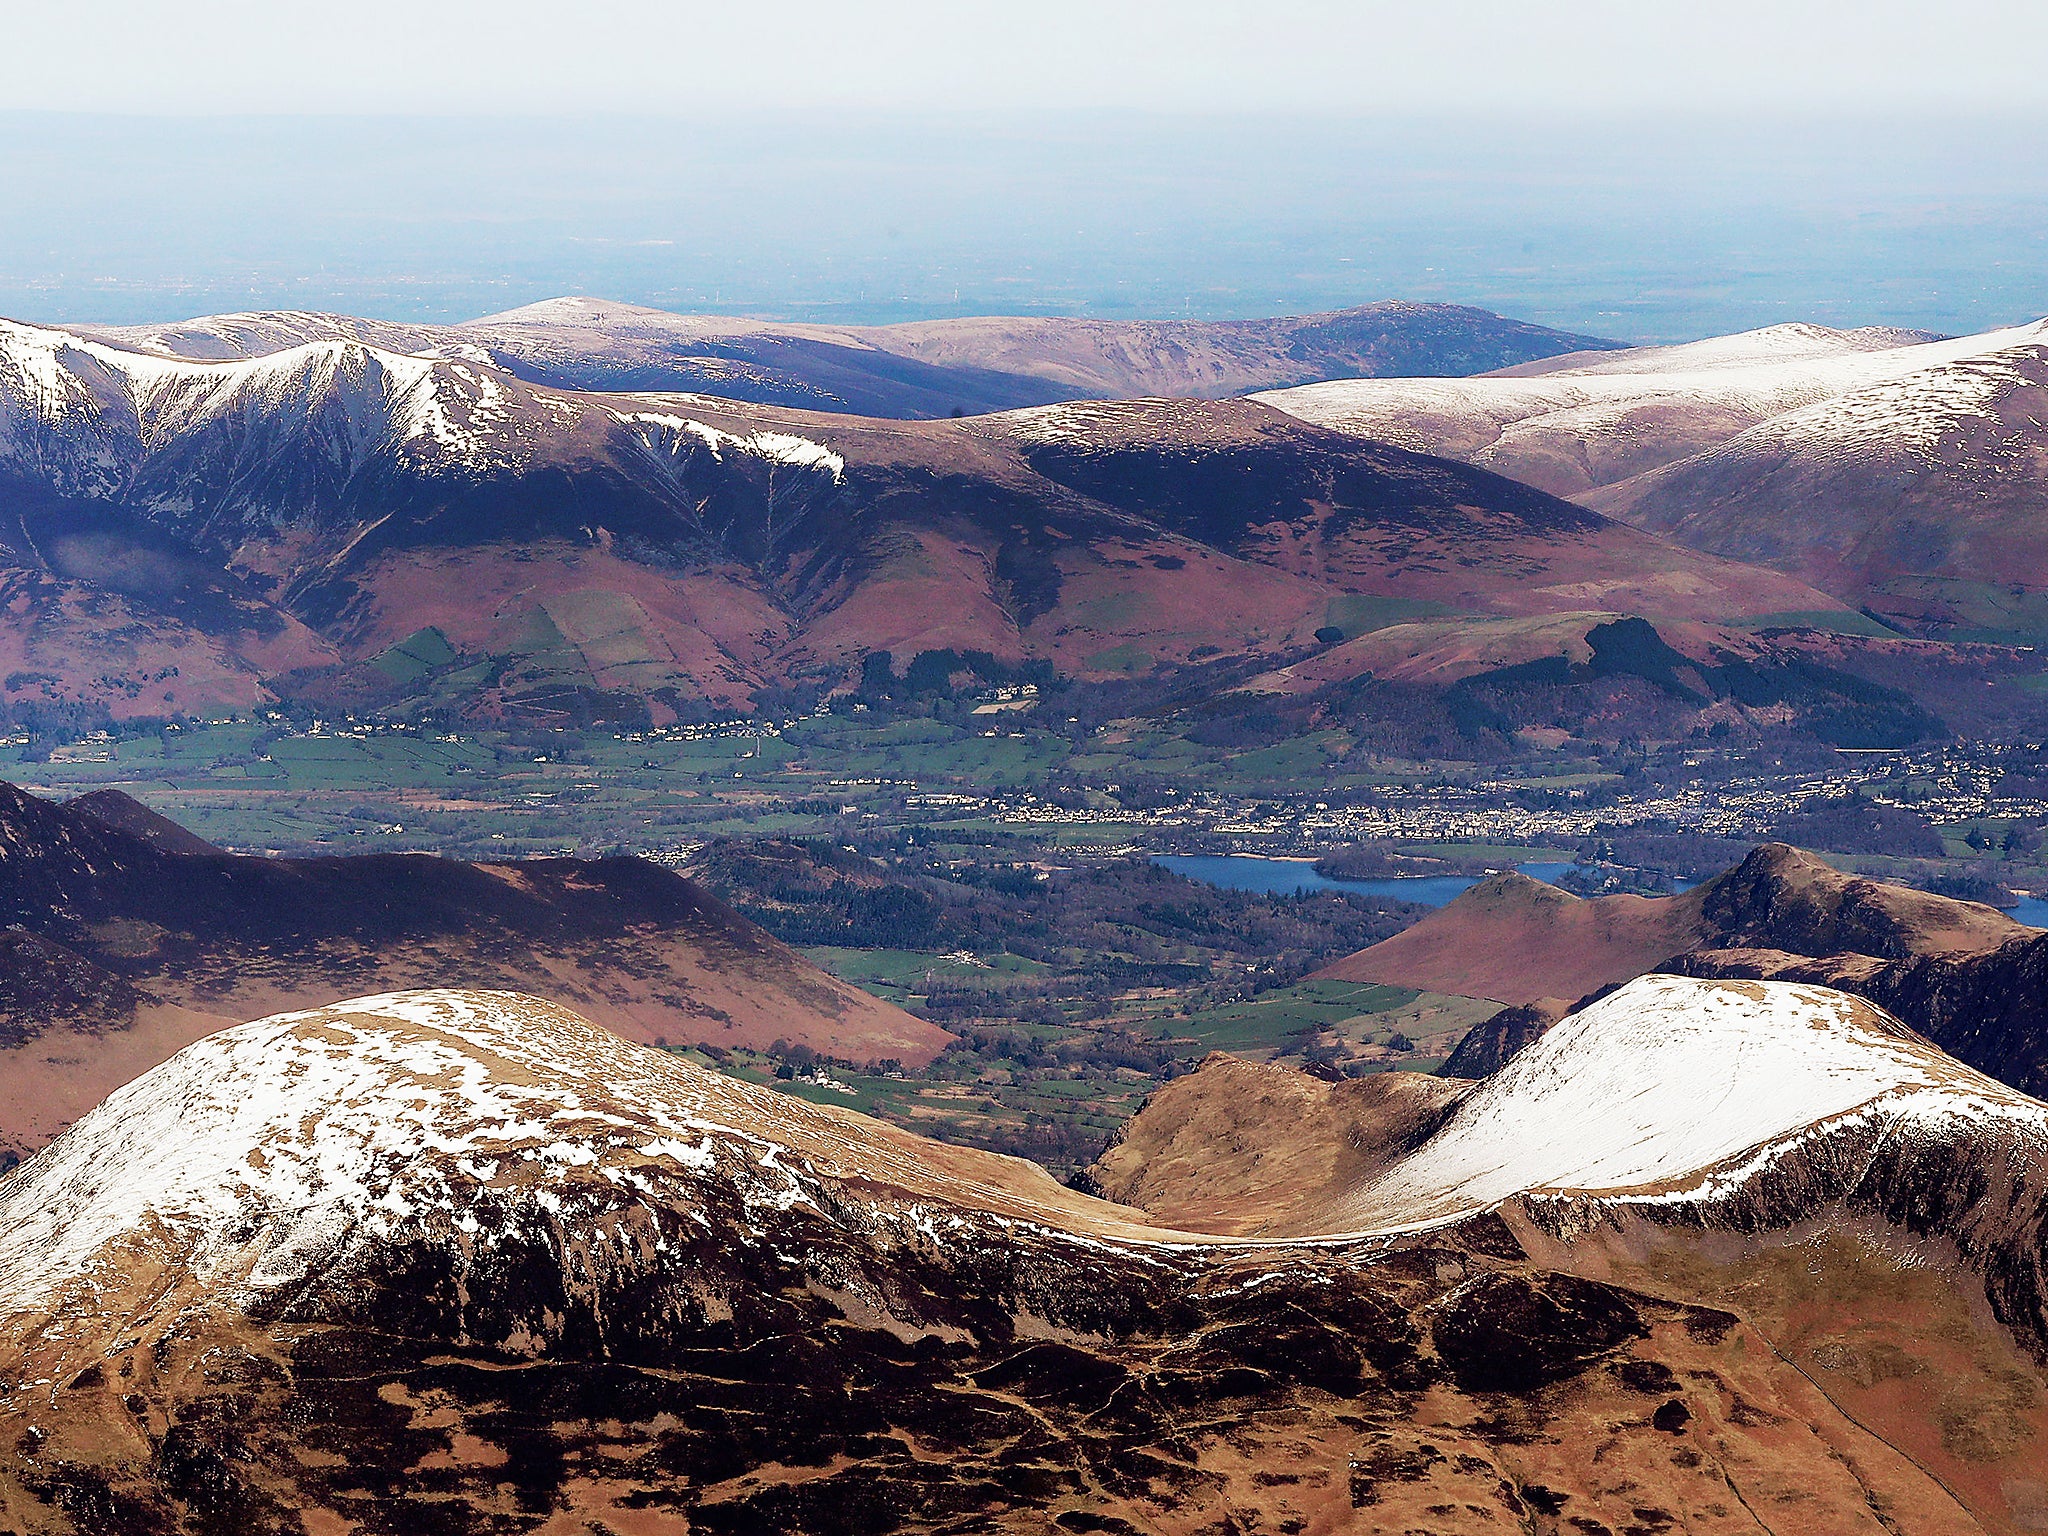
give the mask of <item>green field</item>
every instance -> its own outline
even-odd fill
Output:
[[[977,956],[891,949],[862,949],[831,946],[808,946],[802,952],[821,967],[858,986],[899,1005],[922,995],[934,980],[984,987],[1008,979],[1045,975],[1049,968],[1038,962],[1005,953]]]
[[[1173,1023],[1171,1033],[1193,1039],[1208,1048],[1236,1052],[1278,1050],[1309,1031],[1358,1021],[1410,1005],[1422,994],[1412,989],[1341,981],[1306,981],[1291,987],[1276,989],[1248,1001],[1206,1010]]]

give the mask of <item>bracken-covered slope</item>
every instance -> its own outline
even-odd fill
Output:
[[[1487,466],[1705,550],[1780,567],[1915,634],[2033,636],[2043,628],[2038,565],[2048,448],[2041,426],[2048,376],[2048,321],[1939,342],[1892,332],[1830,332],[1790,326],[1684,346],[1541,364],[1482,380],[1345,380],[1260,397],[1308,420]]]
[[[283,1007],[323,1003],[373,987],[417,986],[450,975],[557,998],[632,1039],[763,1048],[780,1038],[844,1060],[926,1062],[951,1038],[945,1031],[826,975],[680,875],[634,858],[472,864],[420,855],[290,859],[226,855],[113,791],[57,805],[0,784],[0,915],[11,947],[0,975],[0,1154],[34,1150],[116,1086],[226,1022]]]
[[[1400,1143],[1314,1212],[1298,1204],[1292,1241],[1185,1230],[1058,1186],[1032,1165],[959,1149],[713,1075],[528,998],[448,991],[366,998],[222,1031],[117,1093],[0,1190],[0,1520],[19,1532],[597,1531],[1196,1530],[2019,1532],[2040,1510],[2031,1471],[2042,1433],[2041,1197],[2022,1170],[2048,1151],[2048,1110],[1945,1060],[1865,1005],[1816,989],[1658,979],[1638,983],[1541,1041],[1508,1075],[1455,1097],[1432,1131],[1392,1097]],[[1200,1142],[1202,1113],[1168,1112],[1227,1062],[1162,1093],[1123,1145]],[[1342,1137],[1374,1134],[1369,1106],[1323,1122]],[[1277,1159],[1242,1186],[1287,1182]],[[1329,1183],[1323,1153],[1299,1171]]]
[[[980,651],[1006,664],[1038,658],[1073,676],[1111,677],[1183,665],[1194,654],[1283,655],[1305,649],[1345,595],[1396,596],[1476,614],[1597,610],[1718,619],[1829,607],[1832,601],[1791,578],[1693,552],[1481,471],[1361,441],[1243,401],[1061,406],[956,421],[886,422],[673,394],[581,393],[539,384],[477,356],[401,353],[353,340],[316,341],[243,361],[203,362],[130,351],[51,330],[0,323],[0,580],[12,594],[0,630],[10,704],[49,707],[86,701],[127,717],[252,702],[284,687],[343,703],[387,702],[394,683],[374,663],[406,642],[443,659],[420,686],[453,707],[540,721],[641,718],[805,679],[837,682],[872,652]]]
[[[1376,981],[1524,1004],[1548,1000],[1568,1002],[1656,967],[1671,956],[1698,949],[1750,945],[1817,956],[1847,952],[1886,957],[1986,952],[2040,935],[1989,907],[1839,872],[1818,858],[1783,844],[1765,844],[1734,868],[1677,897],[1581,897],[1512,872],[1488,878],[1392,939],[1335,962],[1319,974],[1339,979]]]

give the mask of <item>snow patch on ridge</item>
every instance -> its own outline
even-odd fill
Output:
[[[835,484],[843,484],[845,464],[843,457],[822,444],[800,436],[762,429],[745,436],[730,433],[695,419],[661,412],[644,411],[628,413],[613,412],[614,418],[623,424],[641,424],[661,428],[680,437],[696,438],[718,459],[729,448],[770,462],[802,469],[817,470],[829,475]]]
[[[231,1304],[329,1272],[398,1240],[473,1244],[492,1235],[601,1229],[595,1214],[632,1207],[744,1244],[784,1241],[788,1211],[963,1244],[998,1228],[1155,1260],[1192,1248],[1336,1247],[1439,1226],[1521,1196],[1667,1205],[1720,1200],[1814,1139],[1859,1126],[1948,1146],[1995,1126],[2024,1159],[2048,1168],[2048,1107],[1952,1061],[1865,1003],[1825,987],[1645,976],[1568,1019],[1463,1099],[1435,1135],[1332,1212],[1323,1234],[1286,1240],[1217,1238],[1134,1224],[1122,1209],[1085,1201],[1008,1160],[938,1149],[882,1124],[719,1075],[624,1041],[557,1006],[514,994],[430,991],[381,995],[256,1021],[209,1036],[114,1094],[0,1186],[0,1315],[60,1308],[63,1327],[83,1326],[98,1306],[155,1306],[165,1295]]]
[[[2036,382],[2016,361],[2030,353],[2011,349],[2004,352],[1959,360],[1899,378],[1872,384],[1775,417],[1686,462],[1697,463],[1728,455],[1750,458],[1798,451],[1822,465],[1846,465],[1881,451],[1933,461],[1952,434],[1972,421],[1999,423],[1998,405],[2013,391]]]

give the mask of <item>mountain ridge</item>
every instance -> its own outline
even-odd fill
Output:
[[[763,1048],[782,1038],[839,1059],[926,1061],[945,1046],[951,1034],[822,972],[676,872],[628,858],[468,864],[421,854],[289,859],[229,854],[212,848],[110,791],[56,805],[0,783],[0,917],[11,927],[14,1001],[0,1000],[0,1151],[31,1152],[117,1085],[236,1016],[327,1002],[371,984],[418,985],[454,971],[567,1001],[628,1038]]]
[[[0,544],[20,591],[0,646],[21,648],[7,702],[22,709],[91,704],[125,717],[253,706],[290,687],[334,708],[388,701],[391,687],[369,663],[431,627],[457,652],[446,707],[490,718],[651,720],[745,703],[766,687],[840,684],[873,652],[983,651],[1003,662],[1050,660],[1065,676],[1113,678],[1186,666],[1193,652],[1277,656],[1310,648],[1336,597],[1401,593],[1475,612],[1610,608],[1681,618],[1827,609],[1834,600],[1777,574],[1700,555],[1494,475],[1329,432],[1253,402],[1150,401],[1055,406],[955,421],[889,422],[670,394],[585,394],[529,383],[485,361],[387,352],[358,341],[318,341],[246,362],[196,362],[131,353],[48,329],[0,325]],[[138,647],[175,663],[137,684]]]
[[[1374,371],[1467,374],[1602,342],[1465,307],[1388,301],[1314,315],[1217,322],[1132,321],[996,316],[860,327],[675,312],[569,294],[449,326],[392,323],[324,313],[279,311],[204,317],[167,326],[73,326],[77,333],[139,350],[206,358],[249,357],[311,339],[357,339],[404,352],[475,352],[536,381],[579,389],[696,391],[770,404],[910,418],[979,413],[1080,397],[1241,394],[1250,389]]]
[[[128,1536],[185,1519],[267,1536],[303,1526],[302,1510],[403,1530],[431,1516],[464,1532],[684,1515],[713,1531],[878,1529],[1117,1530],[1233,1519],[1403,1530],[1453,1511],[1538,1533],[1731,1520],[1731,1496],[1829,1536],[1882,1530],[1870,1503],[1913,1531],[2022,1530],[2039,1406],[2041,1311],[2040,1196],[2017,1170],[2048,1143],[2048,1109],[1950,1063],[1855,1000],[1817,989],[1660,978],[1625,989],[1538,1046],[1365,1185],[1366,1206],[1403,1218],[1371,1243],[1233,1238],[1177,1230],[1059,1186],[1037,1171],[711,1075],[526,998],[444,991],[366,998],[222,1031],[124,1090],[0,1187],[0,1513],[21,1528]],[[1591,1146],[1490,1130],[1526,1115],[1586,1128],[1579,1100],[1611,1072],[1646,1073],[1656,1091]],[[1787,1068],[1777,1092],[1731,1112],[1672,1067],[1696,1062],[1725,1077],[1743,1047]],[[1478,1146],[1508,1153],[1500,1170],[1452,1166]],[[1871,1357],[1892,1363],[1876,1392],[1854,1374]],[[156,1159],[118,1155],[153,1138]]]

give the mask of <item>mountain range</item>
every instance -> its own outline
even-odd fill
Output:
[[[1842,332],[1795,324],[1685,345],[1547,360],[1466,381],[1350,379],[1257,396],[1310,421],[1488,467],[1691,546],[1790,572],[1907,634],[2031,641],[2046,632],[2038,566],[2048,454],[2042,423],[2048,388],[2048,320],[1949,340],[1883,329]]]
[[[212,316],[168,326],[71,326],[79,335],[162,356],[216,361],[254,358],[314,342],[350,341],[398,353],[423,353],[493,362],[527,381],[575,390],[695,392],[733,400],[843,413],[911,418],[980,413],[1074,398],[1152,396],[1216,397],[1327,378],[1474,373],[1615,343],[1561,332],[1462,306],[1385,302],[1324,314],[1235,321],[1104,321],[1056,317],[968,318],[868,328],[780,323],[736,317],[687,315],[581,296],[554,299],[457,325],[416,325],[292,311]]]
[[[121,1089],[0,1187],[0,1521],[34,1532],[638,1530],[682,1522],[710,1532],[1347,1530],[2023,1532],[2048,1509],[2037,1450],[2048,1427],[2042,1190],[2027,1172],[2048,1154],[2048,1107],[1958,1065],[1867,1003],[1815,986],[1648,977],[1573,1015],[1481,1085],[1394,1077],[1335,1085],[1220,1058],[1156,1096],[1093,1172],[1105,1199],[1060,1187],[1028,1163],[957,1149],[713,1074],[527,997],[451,989],[365,997],[221,1030]]]
[[[1040,660],[1083,680],[1153,673],[1205,657],[1286,659],[1315,649],[1317,631],[1423,613],[1521,616],[1585,612],[1718,620],[1846,610],[1799,580],[1696,552],[1482,470],[1365,441],[1251,401],[1078,403],[928,423],[823,415],[693,395],[585,393],[530,381],[481,353],[406,354],[356,340],[314,340],[239,361],[191,361],[40,328],[0,323],[1,676],[13,711],[104,710],[119,718],[248,706],[285,692],[352,706],[390,701],[395,670],[444,707],[493,719],[665,719],[800,683],[835,686],[873,654],[982,653],[1001,665]]]

